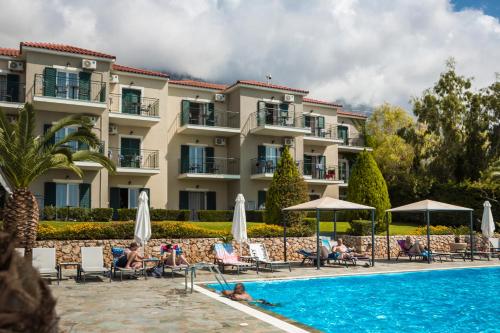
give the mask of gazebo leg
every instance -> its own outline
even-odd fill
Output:
[[[373,210],[371,211],[372,229],[372,261],[372,268],[375,264],[374,260],[375,252],[375,210]]]

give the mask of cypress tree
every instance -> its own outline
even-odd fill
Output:
[[[266,196],[266,223],[281,225],[285,222],[287,226],[293,226],[301,223],[304,213],[298,212],[283,212],[281,209],[308,201],[307,186],[292,157],[286,145],[273,176],[272,181]]]
[[[359,154],[350,176],[348,186],[347,200],[353,202],[366,205],[371,206],[376,208],[376,227],[379,231],[385,228],[384,218],[386,214],[386,210],[391,208],[387,186],[382,174],[370,152],[364,151]],[[369,219],[369,212],[363,211],[354,211],[350,214],[352,219]],[[390,213],[387,217],[387,223],[391,222]]]

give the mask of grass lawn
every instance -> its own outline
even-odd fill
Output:
[[[214,230],[224,230],[231,231],[231,222],[188,222],[190,223],[203,228]],[[390,235],[403,235],[409,233],[418,227],[414,225],[406,224],[395,222],[390,226]],[[40,223],[50,225],[54,227],[59,228],[69,225],[72,225],[83,222],[51,221],[43,221]],[[321,232],[327,233],[329,232],[333,232],[333,222],[321,222],[320,227]],[[337,232],[341,234],[346,233],[349,227],[348,222],[337,222]],[[247,226],[257,225],[260,223],[255,223],[249,222]]]

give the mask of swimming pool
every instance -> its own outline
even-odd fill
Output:
[[[280,280],[261,282],[245,282],[246,289],[256,299],[261,298],[273,303],[281,303],[276,307],[261,306],[267,310],[325,332],[462,332],[500,332],[500,267],[423,271],[416,272],[381,274],[290,280]],[[214,284],[208,287],[220,290],[220,286]]]

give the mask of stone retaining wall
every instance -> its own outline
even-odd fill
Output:
[[[104,253],[105,263],[109,265],[112,260],[111,247],[127,247],[133,240],[46,240],[37,242],[37,247],[56,247],[57,262],[80,262],[80,247],[99,246],[104,247]],[[148,241],[146,255],[159,256],[160,245],[168,243],[179,244],[183,249],[189,262],[212,262],[214,259],[212,246],[220,240],[213,238],[198,238],[196,239],[155,239]],[[287,241],[287,248],[288,260],[296,261],[301,259],[300,255],[295,252],[300,249],[316,249],[316,237],[289,237]],[[248,240],[251,242],[264,243],[272,260],[283,260],[283,238],[257,238]],[[371,236],[351,236],[345,235],[341,237],[349,247],[355,247],[358,252],[371,252]],[[454,243],[454,235],[432,235],[431,240],[431,248],[435,251],[449,252],[449,243]],[[387,255],[386,245],[387,241],[385,236],[376,236],[375,256],[384,259]],[[390,242],[391,256],[396,256],[399,251],[397,240],[403,239],[407,237],[403,236],[390,236]],[[475,236],[476,249],[484,249],[486,243],[482,236]],[[418,239],[421,243],[426,244],[426,236],[410,236],[414,241]],[[244,245],[242,251],[243,255],[248,255],[248,246]],[[462,242],[469,242],[469,236],[460,236]],[[239,251],[239,244],[233,242],[236,251]]]

